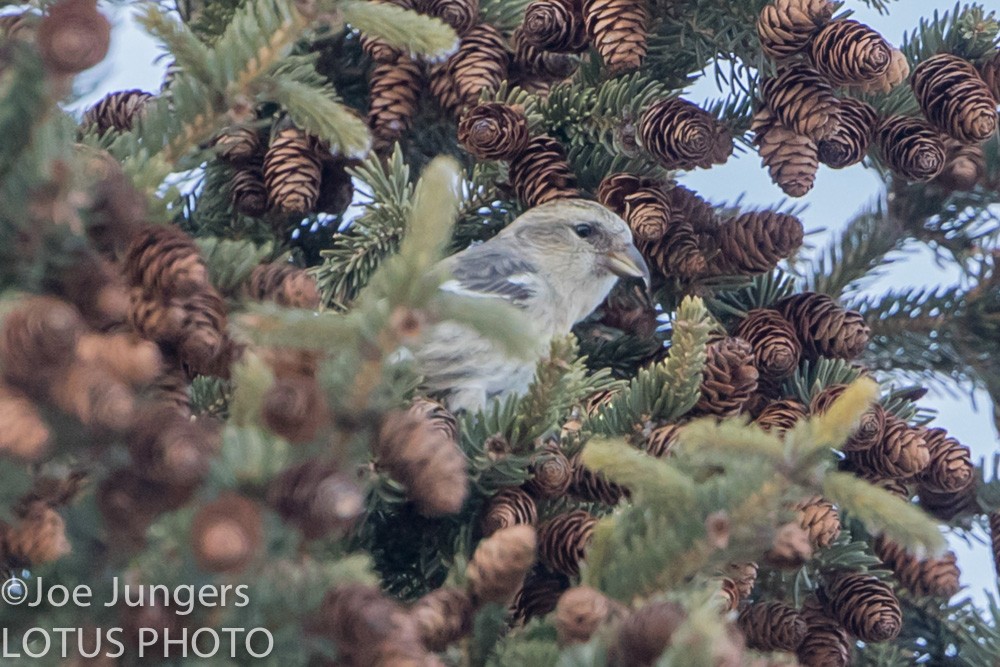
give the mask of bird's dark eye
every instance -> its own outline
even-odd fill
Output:
[[[590,237],[593,233],[593,227],[588,224],[579,224],[574,226],[574,231],[578,237],[584,239]]]

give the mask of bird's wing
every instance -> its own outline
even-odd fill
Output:
[[[500,297],[516,305],[525,303],[540,291],[540,287],[537,268],[508,245],[493,242],[471,247],[451,258],[448,263],[453,278],[442,284],[442,289],[467,296],[484,297]]]

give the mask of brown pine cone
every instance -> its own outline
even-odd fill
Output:
[[[647,50],[649,9],[644,0],[583,0],[583,13],[587,33],[609,72],[615,74],[636,69],[643,63]]]
[[[180,359],[190,373],[215,376],[225,378],[229,377],[229,368],[238,350],[226,333],[227,319],[225,302],[214,288],[209,288],[193,294],[179,304],[182,315],[177,352]]]
[[[569,493],[587,502],[599,502],[611,506],[617,505],[620,499],[629,497],[628,490],[624,487],[608,480],[600,473],[595,472],[583,465],[578,454],[571,459],[573,473]]]
[[[920,507],[928,513],[942,521],[949,522],[958,517],[981,513],[983,509],[979,507],[976,495],[977,484],[973,483],[966,488],[959,491],[942,493],[918,485],[917,492]]]
[[[986,159],[982,146],[963,144],[949,137],[945,140],[946,154],[946,161],[942,172],[935,178],[934,182],[949,191],[970,191],[982,180],[986,172]]]
[[[835,132],[839,123],[840,109],[840,101],[834,94],[832,87],[825,77],[815,70],[803,64],[794,64],[782,69],[776,77],[766,79],[761,85],[761,92],[768,107],[782,125],[796,133],[817,141],[827,138]]]
[[[627,197],[639,191],[640,188],[654,185],[653,181],[625,172],[618,172],[609,174],[603,178],[598,187],[596,193],[597,200],[602,204],[620,216],[624,216]]]
[[[535,525],[537,521],[537,508],[534,499],[522,489],[515,487],[509,487],[502,490],[495,495],[486,503],[482,520],[482,529],[484,536],[489,536],[499,530],[516,525]]]
[[[588,586],[577,586],[565,591],[559,599],[555,611],[554,624],[556,628],[558,640],[561,646],[589,641],[598,628],[607,620],[612,610],[612,602],[600,592]]]
[[[453,28],[459,36],[463,35],[479,22],[479,0],[421,0],[421,8],[423,12],[431,16],[439,18]]]
[[[558,515],[542,524],[539,529],[539,558],[552,570],[570,576],[576,576],[579,572],[579,564],[584,559],[597,519],[583,510],[574,510],[567,513]]]
[[[804,405],[795,399],[785,399],[771,402],[763,409],[755,419],[755,423],[764,430],[780,436],[795,426],[798,421],[806,417],[806,410]]]
[[[861,354],[868,342],[870,331],[862,316],[855,311],[846,310],[839,306],[836,301],[827,295],[813,292],[803,292],[778,301],[772,306],[780,313],[795,327],[806,358],[830,357],[850,360]]]
[[[579,191],[577,187],[575,174],[567,161],[565,150],[558,141],[546,135],[540,135],[530,139],[526,148],[509,164],[509,178],[520,200],[529,208],[558,199],[579,197]]]
[[[264,536],[263,518],[260,507],[248,498],[232,493],[226,493],[211,502],[201,506],[194,516],[191,526],[191,546],[197,562],[204,571],[216,573],[240,573],[256,558],[261,549]]]
[[[123,263],[123,270],[130,285],[141,288],[151,294],[164,299],[175,295],[187,296],[208,286],[208,272],[197,246],[189,236],[175,226],[149,225],[134,235],[126,251]]]
[[[596,312],[600,315],[600,323],[605,326],[612,327],[635,336],[648,339],[653,336],[659,325],[655,306],[651,303],[648,293],[640,285],[619,283],[614,288]],[[592,417],[610,401],[614,392],[608,391],[597,393],[588,397],[584,404],[585,413]],[[660,352],[656,350],[653,355]]]
[[[800,618],[806,623],[806,632],[796,652],[796,656],[803,667],[847,667],[850,662],[852,642],[842,626],[824,613],[820,604],[815,598],[809,598],[800,610]]]
[[[820,496],[815,496],[797,503],[795,507],[800,525],[807,531],[814,547],[818,549],[827,547],[840,536],[841,526],[838,510],[833,504]]]
[[[805,49],[811,39],[833,16],[834,4],[828,0],[775,0],[772,4],[766,5],[760,14],[757,23],[757,31],[763,52],[769,57],[776,60],[790,56]]]
[[[881,122],[876,132],[876,140],[882,158],[894,173],[910,181],[921,182],[933,179],[944,169],[947,157],[945,145],[940,134],[931,126],[923,120],[901,116],[891,116]]]
[[[866,476],[897,478],[907,479],[918,475],[928,466],[930,459],[929,450],[926,442],[919,431],[908,426],[906,422],[888,413],[882,439],[876,446],[865,450],[848,453],[848,460]]]
[[[677,424],[665,424],[654,429],[650,432],[645,441],[644,446],[645,451],[651,456],[658,458],[663,458],[669,455],[672,448],[677,441],[680,431],[682,427]]]
[[[233,164],[240,164],[257,159],[260,155],[263,147],[260,136],[256,128],[245,124],[238,124],[223,129],[212,141],[220,159]]]
[[[122,431],[129,427],[135,414],[136,406],[135,397],[131,389],[100,364],[75,360],[69,365],[61,369],[49,388],[48,398],[59,409],[74,416],[84,426],[101,431]]]
[[[426,419],[430,426],[442,435],[455,442],[459,442],[460,432],[458,419],[441,404],[435,401],[424,398],[415,398],[409,408],[410,414]]]
[[[912,88],[926,119],[936,128],[962,143],[975,144],[984,142],[996,133],[998,124],[997,101],[973,65],[963,58],[943,52],[922,62],[914,69],[910,79]]]
[[[801,355],[801,346],[792,325],[779,314],[772,309],[752,309],[736,328],[734,335],[747,341],[753,348],[755,365],[762,379],[771,383],[779,382],[790,375],[797,369]]]
[[[51,296],[35,296],[20,299],[15,307],[4,314],[0,331],[0,369],[11,384],[26,390],[39,391],[50,382],[53,376],[73,360],[79,339],[83,332],[85,325],[77,309],[68,303]]]
[[[230,185],[230,199],[234,210],[239,213],[251,217],[261,217],[267,212],[269,201],[268,190],[266,185],[262,168],[258,166],[245,166],[235,169]]]
[[[532,84],[543,84],[563,80],[571,76],[578,66],[578,59],[570,55],[543,50],[530,43],[524,36],[522,28],[518,27],[513,32],[511,38],[511,47],[513,51],[513,63],[521,86],[527,88]]]
[[[628,615],[620,624],[613,641],[608,650],[608,667],[651,667],[670,644],[673,634],[686,620],[685,610],[679,604],[672,602],[651,602]]]
[[[524,39],[539,50],[563,53],[580,53],[588,48],[588,39],[582,12],[582,0],[535,0],[526,6],[521,28]]]
[[[947,599],[957,594],[961,587],[960,580],[960,571],[956,563],[956,555],[950,551],[940,558],[919,559],[905,550],[902,546],[882,536],[878,536],[873,545],[874,552],[895,574],[897,579],[903,586],[919,596],[933,596]]]
[[[876,402],[861,416],[858,426],[841,448],[844,451],[859,451],[873,448],[882,440],[885,429],[887,414],[883,407]],[[845,390],[847,385],[838,384],[827,386],[813,397],[810,406],[810,412],[815,415],[824,413]]]
[[[269,146],[265,154],[263,165],[265,181],[271,203],[283,212],[291,214],[304,214],[314,210],[318,196],[321,177],[321,164],[315,150],[314,141],[305,132],[294,127],[288,127],[272,134]]]
[[[930,462],[921,474],[919,481],[922,487],[938,492],[945,493],[961,491],[973,483],[976,475],[975,467],[971,459],[971,451],[954,438],[950,437],[944,429],[932,428],[923,430],[923,435],[928,447]]]
[[[778,262],[791,256],[802,244],[804,232],[801,221],[795,216],[775,211],[758,211],[738,215],[723,222],[719,227],[717,235],[720,253],[712,267],[713,271],[725,275],[742,275],[768,272],[774,269]]]
[[[269,505],[287,522],[297,527],[306,539],[312,540],[350,528],[364,510],[364,495],[357,483],[350,476],[339,473],[336,465],[330,461],[311,459],[286,469],[270,482],[267,497]]]
[[[806,624],[795,608],[779,601],[758,602],[749,606],[740,613],[737,624],[743,633],[749,648],[765,651],[781,650],[786,651],[795,651],[802,641],[806,631]]]
[[[899,601],[889,586],[874,575],[856,572],[843,572],[829,576],[818,592],[825,612],[838,621],[851,635],[865,642],[880,642],[893,639],[899,634],[902,624],[902,617]]]
[[[305,443],[314,439],[329,417],[328,407],[321,387],[315,378],[307,376],[277,378],[264,394],[261,409],[262,423],[267,429],[293,443]]]
[[[456,440],[434,417],[423,410],[421,404],[407,411],[394,411],[387,416],[380,431],[376,448],[380,466],[384,467],[391,476],[406,487],[407,495],[416,505],[419,511],[428,516],[439,516],[459,512],[468,494],[468,477],[465,457]]]
[[[832,168],[839,169],[861,162],[873,140],[878,120],[876,112],[870,105],[852,98],[841,98],[839,127],[833,134],[818,143],[818,156],[820,161]]]
[[[159,347],[153,342],[144,340],[133,334],[120,333],[116,334],[89,334],[81,335],[76,350],[76,358],[81,362],[99,365],[121,381],[133,385],[147,385],[154,381],[162,372],[163,359]]]
[[[807,136],[796,133],[778,122],[776,116],[765,106],[754,115],[750,129],[754,134],[754,144],[757,148],[763,165],[767,167],[772,181],[780,187],[784,193],[792,197],[802,197],[812,189],[818,169],[818,149],[816,143]]]
[[[790,570],[799,568],[813,556],[813,549],[809,533],[798,521],[792,521],[781,526],[775,531],[771,547],[764,555],[764,563],[775,568]]]
[[[650,242],[637,241],[636,245],[651,267],[662,275],[667,277],[674,276],[684,279],[693,279],[708,274],[709,263],[705,250],[700,243],[701,239],[690,221],[683,218],[681,214],[674,212],[673,217],[663,236],[658,240]]]
[[[5,425],[0,431],[0,455],[8,456],[27,461],[38,460],[47,451],[50,441],[50,432],[34,404],[30,399],[14,389],[0,384],[0,424]]]
[[[463,104],[474,104],[484,92],[488,95],[496,92],[503,81],[507,78],[509,56],[507,44],[499,31],[490,24],[480,23],[469,30],[462,38],[457,52],[450,57],[448,63],[449,72],[457,95]]]
[[[542,498],[558,498],[568,491],[573,478],[573,466],[557,445],[549,445],[533,455],[529,468],[533,476],[524,487],[531,493]]]
[[[995,100],[1000,104],[1000,49],[997,49],[982,61],[979,68],[979,74],[990,90]]]
[[[67,538],[64,521],[60,515],[46,503],[37,501],[25,508],[17,523],[7,528],[2,540],[6,557],[26,567],[35,567],[57,560],[71,552],[71,545]]]
[[[526,148],[529,139],[527,119],[522,108],[495,102],[483,102],[463,112],[458,127],[458,140],[466,150],[479,159],[484,160],[510,160],[516,157]]]
[[[257,301],[272,301],[282,306],[315,310],[320,306],[320,299],[315,278],[303,269],[287,263],[269,263],[257,265],[251,273],[246,285],[246,293],[248,297]]]
[[[410,127],[412,118],[416,111],[419,95],[423,86],[423,76],[419,65],[408,57],[402,56],[394,62],[379,64],[372,69],[370,77],[368,122],[373,134],[384,146],[400,139]]]
[[[46,69],[58,75],[72,75],[95,66],[105,58],[109,48],[111,27],[109,21],[96,9],[96,0],[61,0],[49,6],[47,13],[39,23],[35,39],[36,44]]]
[[[639,241],[653,242],[662,238],[670,225],[672,216],[668,197],[660,187],[643,187],[624,197],[624,218],[632,231],[635,239]]]
[[[147,104],[155,97],[151,94],[138,89],[110,93],[85,111],[83,122],[85,127],[96,127],[98,134],[102,136],[110,130],[121,132],[126,132],[131,130],[136,122],[142,115]]]
[[[175,487],[189,487],[200,482],[209,471],[212,459],[220,448],[220,432],[205,420],[192,421],[184,418],[167,406],[139,413],[128,435],[127,444],[133,469],[145,479]]]
[[[878,32],[863,24],[851,19],[840,19],[828,23],[813,39],[810,46],[810,55],[815,68],[833,83],[839,85],[859,84],[876,80],[886,73],[892,59],[892,48]]]
[[[430,65],[427,69],[428,88],[440,107],[450,116],[456,116],[465,103],[460,97],[449,69],[450,60]]]
[[[753,349],[744,339],[728,337],[708,346],[700,397],[693,409],[693,413],[715,415],[721,417],[737,416],[741,412],[744,404],[757,387],[758,373],[753,363]]]
[[[715,117],[691,102],[678,98],[669,98],[652,104],[645,110],[638,124],[638,129],[641,145],[667,169],[692,169],[696,167],[708,168],[714,163],[724,162],[729,153],[718,162],[715,152],[716,146],[725,134]]]
[[[569,588],[569,579],[563,574],[550,572],[543,566],[537,564],[526,577],[523,585],[515,597],[511,607],[511,613],[513,620],[517,623],[526,623],[534,617],[541,618],[553,611],[556,607],[559,598],[565,590]]]
[[[865,93],[878,93],[885,94],[890,92],[897,86],[907,80],[911,71],[908,59],[901,50],[893,48],[890,63],[885,73],[873,80],[854,86],[856,90]]]
[[[414,617],[424,644],[431,651],[439,652],[445,650],[447,646],[471,632],[472,626],[473,607],[471,598],[465,590],[451,586],[446,586],[434,590],[419,598],[410,609],[410,614]]]
[[[491,602],[505,604],[511,601],[522,585],[524,578],[535,562],[536,552],[536,533],[533,527],[526,525],[518,525],[501,529],[481,541],[477,547],[466,569],[468,590],[476,606]]]

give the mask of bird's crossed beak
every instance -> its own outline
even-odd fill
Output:
[[[614,274],[620,277],[642,278],[648,290],[651,283],[650,271],[642,255],[634,245],[629,244],[626,248],[613,250],[605,255],[607,268]]]

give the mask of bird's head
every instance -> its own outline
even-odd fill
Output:
[[[580,199],[562,199],[542,204],[527,211],[503,231],[504,235],[512,236],[524,250],[538,264],[554,274],[561,274],[572,280],[585,280],[589,278],[600,281],[607,279],[613,284],[615,277],[641,278],[649,287],[650,273],[645,260],[633,243],[631,231],[624,220],[604,206],[596,202]]]

